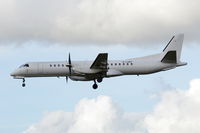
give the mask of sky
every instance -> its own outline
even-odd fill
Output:
[[[200,21],[198,4],[200,4],[197,0],[190,1],[186,0],[154,0],[150,1],[146,0],[67,0],[5,0],[7,1],[0,0],[0,58],[1,62],[0,77],[0,132],[9,133],[78,133],[83,132],[112,133],[158,133],[162,132],[167,133],[187,132],[200,133],[199,119],[200,103],[199,95],[200,91],[199,65],[199,27]],[[189,62],[187,66],[180,67],[172,70],[149,75],[137,76],[126,76],[104,79],[97,90],[92,89],[93,82],[81,82],[69,81],[66,85],[65,78],[34,78],[26,79],[26,88],[21,87],[22,80],[14,80],[9,74],[22,64],[31,61],[66,61],[70,51],[72,61],[83,60],[94,60],[100,52],[109,52],[109,59],[125,59],[153,54],[161,52],[173,35],[179,33],[185,33],[185,38],[182,51],[181,61]]]

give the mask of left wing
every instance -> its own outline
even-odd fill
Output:
[[[107,72],[107,67],[108,57],[108,53],[100,53],[96,58],[92,65],[91,65],[90,69],[99,69],[106,70]]]

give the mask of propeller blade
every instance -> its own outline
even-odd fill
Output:
[[[69,52],[68,64],[69,62],[69,74],[71,77],[71,71],[72,73],[71,69],[72,65],[71,64],[71,57]]]
[[[68,83],[68,76],[66,76],[66,83]]]
[[[69,52],[68,61],[69,65],[71,65],[71,57]]]

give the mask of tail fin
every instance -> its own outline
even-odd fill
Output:
[[[164,49],[163,51],[162,58],[161,62],[168,63],[179,63],[180,61],[180,59],[182,47],[184,36],[184,34],[179,34],[177,35],[172,37],[172,38]]]

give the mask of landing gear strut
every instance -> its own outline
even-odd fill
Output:
[[[23,78],[22,88],[23,87],[25,87],[25,79]]]
[[[97,82],[96,84],[96,80],[94,80],[94,83],[92,87],[94,88],[92,89],[97,89],[98,87]]]

